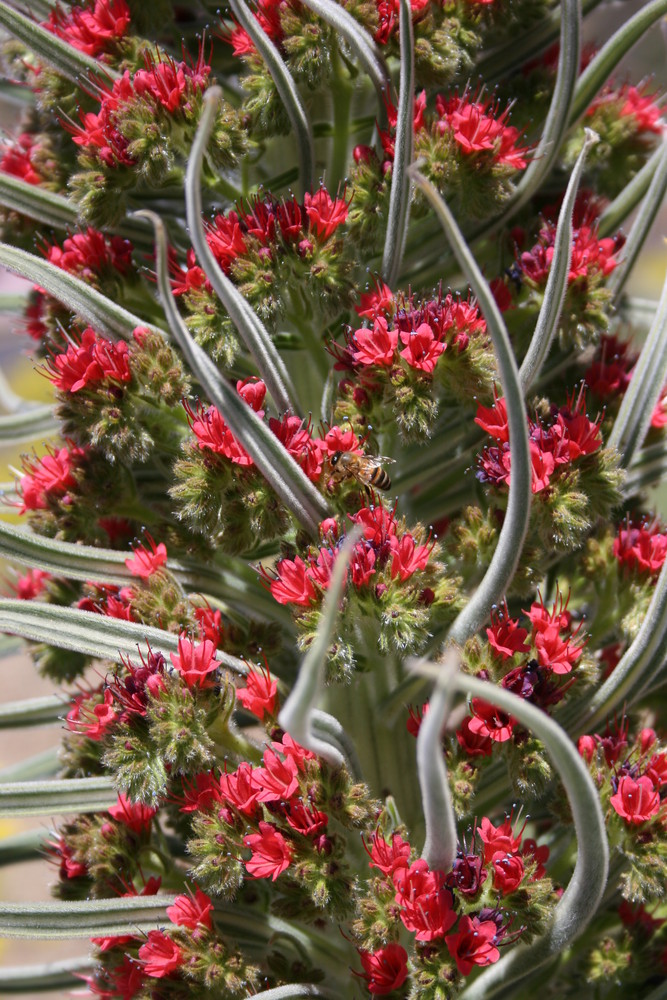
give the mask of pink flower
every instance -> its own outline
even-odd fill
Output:
[[[425,860],[421,859],[412,864],[407,870],[401,868],[395,873],[396,901],[401,907],[401,919],[405,927],[416,934],[416,940],[426,942],[436,940],[443,937],[457,920],[453,907],[453,897],[451,892],[446,886],[446,877],[444,871],[430,871]]]
[[[260,821],[259,826],[259,833],[245,836],[242,843],[252,851],[252,857],[244,863],[249,875],[254,878],[270,878],[274,881],[289,867],[292,856],[292,848],[280,832],[272,824]]]
[[[530,651],[530,645],[524,642],[528,635],[527,630],[519,626],[519,619],[510,619],[506,603],[503,611],[492,612],[492,626],[486,629],[487,638],[494,651],[504,660],[511,658],[517,653],[526,653]]]
[[[299,789],[296,762],[290,756],[283,760],[273,749],[267,748],[263,755],[264,768],[254,768],[252,775],[253,785],[258,789],[257,802],[273,802],[290,799]]]
[[[506,819],[501,825],[496,828],[488,818],[483,817],[476,831],[478,836],[484,845],[484,861],[487,865],[498,851],[508,854],[516,854],[519,849],[521,837],[514,834],[510,820]]]
[[[157,546],[150,535],[145,534],[150,547],[150,552],[144,545],[139,545],[133,548],[134,555],[125,560],[125,564],[132,574],[143,579],[147,579],[167,562],[167,553],[166,546],[161,541]]]
[[[67,12],[57,5],[50,13],[49,20],[42,25],[78,50],[90,56],[95,57],[108,51],[114,44],[125,36],[131,20],[130,11],[125,0],[96,0],[94,9],[75,7]]]
[[[483,737],[487,737],[496,742],[505,742],[511,738],[516,721],[513,717],[481,699],[475,698],[472,702],[473,715],[469,723],[469,731]]]
[[[190,687],[208,688],[213,686],[215,682],[211,675],[219,668],[220,664],[215,658],[216,648],[212,641],[206,640],[196,644],[184,633],[180,633],[178,640],[178,653],[171,653],[170,658],[173,665],[183,678],[186,684]]]
[[[416,571],[425,569],[434,545],[416,545],[414,538],[407,532],[399,540],[395,535],[392,539],[391,547],[393,556],[391,568],[391,576],[393,580],[397,577],[402,581],[409,579]]]
[[[509,432],[506,405],[504,398],[496,399],[493,407],[489,408],[478,405],[477,412],[474,422],[490,435],[497,440],[504,443],[509,441]]]
[[[524,876],[524,864],[520,856],[510,852],[497,851],[492,855],[491,864],[493,872],[494,887],[504,895],[508,895],[518,888]]]
[[[65,353],[54,355],[50,360],[46,369],[48,377],[55,387],[65,392],[75,393],[86,387],[93,386],[106,381],[125,383],[131,381],[128,353],[128,345],[123,341],[115,343],[98,336],[90,327],[82,334],[80,344],[70,343]]]
[[[376,832],[372,835],[371,848],[368,852],[370,859],[369,866],[376,868],[384,874],[392,876],[400,869],[407,869],[409,865],[409,858],[411,851],[410,844],[398,834],[394,833],[389,844],[379,833]]]

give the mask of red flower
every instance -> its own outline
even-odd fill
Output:
[[[408,868],[411,849],[410,844],[397,833],[393,834],[389,844],[379,833],[375,832],[372,836],[371,848],[368,852],[370,859],[369,866],[376,868],[384,874],[392,876],[399,870]]]
[[[498,851],[508,854],[516,854],[519,849],[521,837],[515,836],[509,819],[505,820],[498,828],[487,818],[483,817],[476,831],[484,846],[484,861],[487,865]]]
[[[504,896],[513,892],[519,887],[524,875],[524,865],[521,857],[510,852],[496,851],[493,855],[491,861],[493,872],[494,887],[500,891]]]
[[[25,574],[17,579],[13,587],[16,597],[21,600],[33,600],[46,590],[46,584],[51,577],[49,573],[36,569],[28,569]]]
[[[188,95],[205,90],[210,72],[210,67],[204,61],[201,47],[197,62],[192,67],[183,62],[177,63],[170,57],[155,62],[151,56],[145,55],[146,68],[135,72],[132,82],[136,96],[147,96],[171,114],[185,106]]]
[[[98,278],[106,272],[110,272],[125,276],[129,274],[133,267],[132,256],[133,247],[131,242],[119,236],[109,237],[89,226],[85,232],[76,233],[64,240],[63,246],[45,244],[46,256],[48,261],[66,272],[73,274],[92,284],[96,284]]]
[[[252,784],[258,789],[257,802],[272,802],[290,799],[299,789],[296,761],[290,756],[283,760],[272,748],[267,748],[263,755],[264,767],[254,769],[252,775]]]
[[[471,716],[467,716],[455,734],[458,742],[467,755],[472,756],[491,756],[493,747],[493,741],[489,736],[477,731],[471,730],[470,725],[473,720]]]
[[[509,432],[506,405],[504,398],[496,399],[493,407],[489,408],[478,405],[477,412],[474,422],[480,426],[487,433],[497,440],[504,443],[509,441]]]
[[[374,995],[387,995],[402,986],[408,976],[407,961],[407,954],[403,947],[396,943],[389,943],[384,947],[372,953],[360,950],[359,953],[369,992]]]
[[[521,848],[521,854],[527,860],[528,864],[536,863],[536,868],[531,878],[532,881],[545,877],[546,871],[544,864],[548,859],[550,853],[549,848],[545,845],[538,845],[534,839],[529,838],[523,841]]]
[[[254,780],[254,772],[252,766],[247,762],[243,761],[239,765],[236,772],[232,774],[221,774],[218,785],[219,795],[224,802],[238,810],[242,815],[248,818],[254,817],[257,811],[257,802],[261,787]]]
[[[317,481],[321,475],[323,459],[323,454],[318,440],[311,436],[309,424],[305,424],[300,417],[286,415],[280,420],[272,417],[269,421],[269,427],[290,454],[301,467],[310,481]]]
[[[289,867],[293,852],[291,846],[279,831],[272,824],[260,821],[259,826],[260,833],[246,836],[243,840],[244,845],[252,850],[252,857],[244,863],[249,875],[254,878],[270,878],[274,881]]]
[[[401,331],[400,338],[406,348],[399,353],[407,362],[412,367],[430,374],[434,371],[439,357],[446,349],[446,345],[437,339],[429,324],[423,322],[415,331]]]
[[[360,364],[368,366],[372,365],[391,366],[398,343],[398,329],[389,330],[387,320],[381,316],[375,319],[372,330],[368,328],[362,328],[354,332],[350,345],[354,361]]]
[[[610,803],[618,815],[628,823],[638,825],[647,821],[658,813],[661,805],[660,796],[649,777],[643,775],[636,782],[628,775],[624,775],[618,783],[618,789],[615,795],[610,798]]]
[[[183,678],[186,684],[190,687],[208,688],[213,686],[214,680],[210,675],[219,669],[220,663],[215,659],[216,647],[209,639],[196,644],[184,633],[180,633],[178,640],[178,653],[171,653],[170,658],[173,665]]]
[[[509,618],[509,613],[505,602],[504,610],[491,612],[492,626],[486,629],[487,638],[494,651],[505,660],[513,657],[515,653],[526,653],[530,651],[530,645],[524,642],[528,635],[527,630],[519,626],[519,620]]]
[[[318,810],[313,805],[306,805],[302,800],[288,802],[284,808],[284,814],[290,827],[304,836],[314,838],[323,833],[328,825],[328,815]]]
[[[548,629],[538,632],[534,639],[538,654],[539,663],[559,675],[566,674],[572,671],[574,665],[582,654],[582,647],[573,645],[570,641],[565,641],[560,637],[558,625],[552,625]]]
[[[305,210],[308,217],[311,231],[315,231],[319,239],[328,239],[347,218],[348,212],[348,205],[345,200],[336,198],[332,200],[326,189],[321,188],[313,195],[306,191],[304,200]]]
[[[80,8],[75,7],[66,12],[58,5],[50,12],[49,20],[41,25],[77,49],[90,56],[94,57],[109,50],[115,43],[126,35],[131,19],[131,14],[125,0],[96,0],[94,9]]]
[[[222,615],[219,609],[214,609],[208,606],[195,606],[193,610],[198,624],[201,638],[211,641],[217,649],[221,645],[225,630],[222,621]]]
[[[164,978],[177,970],[183,963],[183,953],[176,943],[163,932],[158,930],[149,931],[147,942],[139,950],[139,958],[143,965],[145,975],[155,978]]]
[[[76,485],[76,480],[73,474],[76,464],[85,454],[82,449],[75,447],[63,447],[56,451],[51,450],[39,459],[24,461],[25,474],[20,477],[18,490],[22,498],[22,507],[18,513],[22,514],[29,510],[38,510],[47,508],[47,500],[65,494],[68,489]]]
[[[349,565],[349,570],[353,583],[356,588],[367,586],[372,576],[375,574],[376,554],[373,548],[363,541],[355,546]]]
[[[150,547],[150,552],[144,545],[139,545],[133,548],[134,555],[125,560],[125,564],[132,574],[143,579],[147,579],[167,562],[167,553],[166,546],[161,541],[157,546],[150,535],[145,534]]]
[[[146,833],[150,830],[152,821],[157,812],[156,808],[149,807],[139,802],[135,803],[131,802],[122,792],[118,797],[118,803],[108,810],[113,819],[127,827],[131,831],[140,835]]]
[[[206,224],[206,240],[219,265],[224,272],[228,274],[232,263],[238,257],[246,253],[248,248],[243,235],[237,213],[231,210],[227,216],[219,215],[215,216],[212,224]]]
[[[667,555],[667,533],[661,531],[661,525],[655,520],[653,523],[633,526],[629,521],[625,528],[621,526],[617,537],[614,541],[613,552],[620,564],[644,572],[657,575],[661,570]]]
[[[252,459],[236,439],[215,406],[211,406],[204,410],[200,404],[194,412],[188,404],[184,404],[190,426],[197,439],[199,448],[203,450],[208,449],[218,454],[222,455],[234,464],[244,467],[248,467],[254,464]]]
[[[88,874],[88,869],[85,863],[77,860],[74,855],[72,850],[61,835],[57,840],[51,840],[46,842],[45,847],[49,855],[49,860],[59,863],[59,876],[61,880],[83,877]]]
[[[455,960],[460,973],[465,976],[469,975],[474,965],[485,966],[495,963],[501,957],[496,944],[497,926],[493,920],[481,920],[477,917],[471,917],[464,915],[461,919],[458,930],[455,934],[447,935],[445,941],[450,953]]]
[[[446,886],[446,877],[443,871],[430,871],[425,860],[421,859],[412,864],[407,870],[401,868],[395,873],[396,901],[401,907],[401,919],[405,927],[410,931],[415,932],[417,941],[432,941],[443,937],[456,921],[456,914],[453,909],[453,897],[451,892]]]
[[[167,915],[172,923],[178,926],[182,926],[194,931],[199,927],[210,929],[212,928],[211,912],[213,904],[210,898],[197,887],[194,895],[178,895],[173,904],[166,909]]]
[[[516,719],[487,702],[475,697],[471,702],[473,715],[469,723],[469,731],[497,742],[505,742],[511,738],[513,730],[517,723]]]
[[[399,539],[394,535],[391,540],[391,547],[393,555],[391,570],[391,576],[393,580],[398,576],[401,581],[405,581],[415,572],[426,568],[431,553],[434,545],[416,545],[414,539],[410,534],[406,533]]]
[[[261,719],[266,715],[275,716],[278,698],[277,691],[277,682],[271,678],[268,669],[264,668],[259,674],[251,667],[246,676],[246,687],[236,688],[236,697],[247,710]]]
[[[293,561],[287,559],[279,560],[276,566],[277,578],[270,581],[270,590],[273,597],[281,604],[295,604],[299,606],[307,606],[317,597],[314,585],[308,574],[308,568],[301,558],[297,555]]]
[[[55,355],[50,359],[47,370],[48,377],[55,387],[65,392],[75,393],[87,387],[107,380],[120,383],[129,382],[131,378],[128,355],[128,345],[123,341],[116,343],[99,337],[91,328],[87,328],[82,334],[80,343],[70,343],[65,353]]]
[[[81,698],[67,715],[68,728],[94,741],[98,741],[102,739],[110,728],[118,721],[118,716],[113,707],[113,695],[111,690],[105,690],[103,702],[95,704],[91,709],[87,699]]]
[[[14,176],[32,185],[40,185],[44,179],[32,163],[33,154],[39,149],[39,144],[35,136],[25,132],[19,135],[13,142],[7,142],[0,147],[0,172]]]
[[[621,89],[621,95],[626,99],[620,110],[620,117],[630,117],[634,118],[639,131],[650,131],[658,134],[662,131],[661,122],[661,110],[658,104],[654,103],[652,96],[641,92],[638,88],[631,86]]]
[[[262,417],[263,413],[261,408],[265,398],[266,392],[266,384],[260,379],[254,376],[241,380],[237,380],[236,387],[238,393],[250,407]]]
[[[380,279],[376,279],[375,286],[370,292],[363,293],[360,297],[360,306],[355,306],[355,310],[359,316],[374,320],[380,316],[385,316],[393,311],[394,305],[394,296],[389,286]]]

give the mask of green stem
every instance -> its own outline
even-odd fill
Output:
[[[339,54],[338,45],[334,44],[331,51],[331,59],[334,72],[330,88],[333,104],[333,137],[331,145],[327,183],[330,191],[337,190],[346,178],[348,167],[350,128],[350,113],[353,88],[350,82],[344,65]]]

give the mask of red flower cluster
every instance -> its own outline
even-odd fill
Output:
[[[184,61],[177,63],[170,57],[160,57],[157,61],[151,56],[145,55],[146,66],[132,76],[128,70],[109,87],[100,90],[100,112],[80,112],[80,125],[71,122],[63,124],[71,132],[75,144],[84,148],[89,155],[94,155],[107,167],[114,168],[120,164],[131,166],[136,162],[128,150],[129,143],[123,132],[123,116],[137,103],[153,117],[166,113],[171,116],[178,112],[185,112],[190,102],[207,88],[210,69],[200,49],[196,63],[190,64]]]
[[[573,233],[568,283],[583,286],[592,281],[597,282],[606,277],[617,267],[619,262],[616,256],[622,247],[624,240],[622,236],[599,238],[595,224],[581,225]],[[519,254],[513,274],[518,281],[525,280],[530,286],[541,289],[545,287],[553,258],[556,224],[547,221],[540,232],[539,241],[529,250]]]
[[[180,633],[178,640],[178,652],[169,654],[174,667],[182,677],[188,687],[197,687],[201,689],[213,687],[216,679],[212,676],[220,666],[220,662],[215,659],[216,647],[212,641],[205,639],[198,644],[194,643],[186,633]]]
[[[131,603],[135,595],[130,587],[121,588],[110,585],[95,584],[87,585],[95,590],[95,595],[81,598],[76,604],[79,609],[126,621],[134,621]]]
[[[66,725],[69,730],[84,736],[90,740],[97,741],[103,739],[109,729],[115,725],[118,720],[118,715],[113,708],[113,697],[110,691],[105,691],[102,700],[99,702],[100,690],[89,693],[81,693],[75,696],[66,717]]]
[[[639,88],[625,84],[618,88],[608,87],[600,93],[587,109],[585,117],[591,117],[602,110],[607,114],[613,115],[614,119],[630,123],[635,133],[647,132],[656,134],[660,134],[662,130],[661,118],[662,114],[661,108],[655,100],[655,95],[648,94],[645,87]]]
[[[32,185],[40,185],[44,179],[39,172],[34,163],[34,154],[39,148],[38,141],[34,135],[25,132],[18,135],[14,141],[4,141],[0,147],[0,172],[14,176]]]
[[[349,333],[346,349],[340,350],[334,345],[333,350],[338,360],[336,367],[360,370],[371,368],[390,370],[398,365],[428,376],[432,376],[440,356],[449,348],[461,353],[467,348],[471,337],[485,333],[485,324],[475,303],[447,293],[443,295],[441,288],[436,298],[424,301],[416,301],[413,296],[393,295],[390,289],[382,283],[371,292],[361,296],[361,304],[356,311],[373,322],[372,328],[363,327]]]
[[[392,37],[397,34],[399,25],[399,5],[398,0],[375,0],[378,22],[378,26],[373,36],[375,41],[381,45],[386,45]],[[430,4],[430,0],[410,0],[410,7],[415,21]]]
[[[348,569],[348,579],[356,589],[369,587],[383,570],[388,569],[391,580],[406,581],[416,572],[426,568],[435,543],[418,544],[409,532],[398,534],[394,513],[379,506],[363,508],[350,517],[351,522],[363,526],[363,537],[354,548]],[[264,572],[264,577],[274,598],[280,603],[306,607],[316,603],[328,587],[337,552],[343,542],[337,522],[333,519],[320,525],[323,537],[329,539],[330,544],[309,555],[307,563],[297,555],[294,560],[282,559],[277,562],[275,569],[277,575],[273,578]],[[377,585],[385,590],[387,584],[381,583]]]
[[[147,534],[146,536],[150,549],[140,544],[133,548],[133,556],[126,559],[125,564],[133,576],[147,579],[167,562],[167,550],[164,543],[156,544],[151,536]]]
[[[426,943],[443,939],[461,974],[467,977],[475,966],[487,966],[499,959],[498,945],[508,930],[500,910],[483,909],[460,915],[456,902],[456,894],[471,902],[478,897],[487,878],[492,876],[495,893],[505,897],[518,890],[528,873],[532,880],[545,876],[543,864],[549,853],[547,848],[538,848],[534,841],[528,839],[521,846],[521,834],[515,835],[508,819],[497,828],[485,817],[476,831],[482,843],[482,855],[459,852],[450,873],[430,869],[423,859],[410,863],[411,846],[396,833],[388,843],[378,832],[374,834],[369,848],[370,866],[380,872],[393,886],[398,915],[403,926],[414,935],[416,941]],[[372,954],[360,952],[370,993],[387,994],[407,977],[407,954],[396,945],[389,957],[381,950]],[[453,933],[448,933],[458,923]]]
[[[667,554],[667,533],[663,530],[659,521],[655,519],[651,521],[642,521],[635,523],[628,520],[625,525],[620,527],[613,544],[613,552],[620,565],[643,574],[658,575],[662,568]]]
[[[312,435],[310,425],[297,416],[286,414],[281,418],[270,418],[268,424],[269,428],[310,479],[315,482],[320,478],[325,457],[329,452],[329,435],[334,434],[330,441],[339,440],[335,435],[336,428],[332,428],[324,441]],[[214,452],[236,465],[243,467],[251,467],[255,464],[250,456],[236,439],[220,413],[214,405],[204,409],[200,403],[194,411],[186,402],[184,403],[189,423],[201,450]],[[261,408],[267,388],[261,380],[251,378],[237,382],[237,390],[243,399],[263,418],[264,412]]]
[[[566,681],[559,680],[571,673],[582,654],[585,643],[577,640],[581,625],[572,631],[572,618],[561,596],[557,593],[552,608],[548,610],[541,599],[524,612],[530,622],[532,633],[528,642],[529,630],[521,626],[518,619],[511,618],[506,606],[492,615],[492,625],[485,631],[495,658],[500,661],[505,672],[501,682],[502,687],[545,710],[560,701],[573,682],[573,678]],[[517,722],[515,718],[482,699],[472,698],[472,715],[466,717],[456,733],[459,744],[468,756],[490,756],[494,744],[511,740]],[[512,665],[517,657],[527,654],[530,658],[516,667]]]
[[[521,135],[516,128],[507,124],[509,109],[499,113],[499,107],[491,100],[477,101],[467,90],[463,95],[446,99],[440,95],[435,99],[438,116],[435,127],[441,134],[446,129],[450,131],[463,154],[467,156],[481,156],[499,164],[518,170],[527,167],[525,156],[527,148],[516,145]]]
[[[64,353],[52,355],[47,365],[45,372],[55,387],[64,392],[75,393],[85,388],[95,387],[102,383],[128,383],[132,378],[129,362],[128,346],[126,342],[120,341],[115,343],[96,334],[92,328],[88,327],[84,331],[79,340],[71,342]]]
[[[595,452],[601,447],[600,420],[592,421],[584,414],[585,396],[581,392],[579,398],[571,400],[566,407],[552,408],[551,422],[548,426],[540,421],[529,420],[529,442],[532,467],[532,493],[538,493],[549,488],[551,479],[559,469]],[[511,473],[511,458],[505,400],[497,399],[492,408],[478,406],[475,423],[497,440],[499,445],[486,448],[479,457],[477,477],[480,482],[490,482],[496,485],[509,484]]]
[[[631,344],[618,340],[614,335],[603,335],[600,340],[594,360],[584,374],[585,383],[599,399],[606,402],[611,398],[622,397],[629,386],[639,354],[631,350]],[[650,426],[659,431],[667,425],[667,384],[653,410]]]
[[[294,199],[280,202],[270,196],[251,198],[247,211],[242,205],[224,215],[216,215],[212,222],[205,222],[207,242],[221,269],[229,275],[236,259],[257,256],[267,264],[289,251],[295,252],[301,257],[309,257],[314,251],[314,241],[322,244],[331,238],[347,218],[349,202],[342,198],[332,198],[322,186],[315,194],[306,193],[303,204]],[[182,270],[172,256],[170,263],[173,276],[172,283],[174,294],[179,295],[205,288],[210,292],[210,286],[203,271],[196,263],[194,252],[188,251],[186,268]]]
[[[114,48],[120,40],[126,36],[131,20],[130,10],[125,0],[95,0],[94,8],[86,7],[73,7],[67,11],[57,5],[50,13],[48,21],[42,22],[43,26],[75,48],[90,56],[95,57]]]
[[[72,444],[56,449],[51,448],[39,459],[24,458],[23,462],[24,474],[19,478],[18,491],[23,502],[19,513],[23,514],[29,510],[47,509],[49,500],[56,499],[66,503],[68,490],[76,485],[75,470],[85,454],[84,450]]]
[[[62,247],[56,244],[44,244],[44,252],[49,262],[67,272],[74,275],[91,284],[96,284],[98,278],[113,275],[127,276],[133,267],[132,256],[133,247],[130,241],[119,236],[108,236],[88,226],[85,232],[76,233],[65,239]]]
[[[263,30],[274,43],[279,46],[283,39],[284,34],[282,28],[279,15],[283,0],[259,0],[253,11],[253,15]],[[232,31],[223,30],[220,34],[221,38],[233,46],[233,55],[239,57],[255,55],[256,51],[254,43],[245,30],[238,23]]]
[[[664,804],[667,788],[667,751],[660,749],[655,730],[642,728],[631,747],[628,742],[627,722],[623,720],[612,729],[608,726],[604,737],[597,734],[581,736],[578,742],[579,753],[598,774],[597,784],[601,786],[603,778],[602,769],[607,768],[610,788],[609,802],[613,810],[630,827],[639,826],[659,816],[665,819]]]

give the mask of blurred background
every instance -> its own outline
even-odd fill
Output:
[[[51,385],[36,369],[35,363],[27,355],[28,339],[23,333],[20,319],[21,301],[31,286],[5,272],[0,272],[0,412],[8,411],[4,403],[8,391],[26,400],[45,402],[51,398]],[[638,44],[615,76],[618,81],[627,80],[635,84],[651,75],[654,90],[664,94],[667,84],[667,24],[663,24],[652,31]],[[54,694],[53,683],[40,679],[18,641],[5,638],[2,647],[2,702]],[[649,300],[657,300],[664,280],[666,264],[665,237],[667,230],[667,211],[663,209],[627,289],[630,295]],[[55,879],[56,871],[43,860],[0,868],[0,899],[18,902],[50,899],[49,883]],[[61,736],[57,726],[0,731],[0,782],[8,777],[6,770],[13,765],[55,750]],[[86,953],[86,942],[32,942],[0,940],[0,965],[4,967],[73,957]],[[585,41],[599,43],[645,4],[621,1],[600,6],[586,22]],[[0,821],[0,837],[4,838],[24,830],[41,829],[46,840],[52,825],[47,817],[21,821]],[[19,465],[21,450],[0,449],[0,481],[7,490],[15,483],[12,465]],[[0,102],[0,129],[11,134],[20,131],[21,106]],[[9,593],[8,581],[15,577],[14,571],[0,563],[0,591]],[[62,990],[47,994],[32,994],[33,999],[62,996]],[[15,518],[10,506],[0,510],[3,519]],[[667,505],[656,500],[664,512]]]

